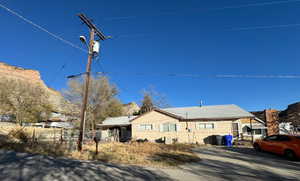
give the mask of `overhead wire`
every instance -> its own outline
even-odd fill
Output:
[[[282,0],[278,1],[272,1],[266,2],[254,3],[238,5],[226,6],[218,8],[200,9],[191,9],[190,8],[189,13],[195,13],[195,11],[199,12],[200,11],[202,12],[217,11],[231,9],[238,9],[250,7],[255,7],[272,5],[283,4],[296,2],[300,2],[300,0]],[[107,17],[103,19],[106,21],[116,21],[125,20],[134,19],[142,17],[149,17],[166,16],[174,15],[178,14],[178,11],[168,11],[160,13],[159,13],[151,15],[137,16],[125,16],[111,17]]]
[[[40,30],[48,34],[58,40],[59,40],[68,45],[79,50],[87,53],[87,50],[82,48],[63,38],[51,32],[45,28],[35,23],[27,18],[12,10],[0,3],[0,7],[28,23]],[[270,78],[291,79],[299,79],[300,75],[216,75],[213,77],[222,78],[265,78],[263,79]],[[269,5],[286,3],[295,2],[300,2],[300,0],[289,0],[285,1],[275,1],[249,4],[236,6],[229,6],[220,8],[208,9],[211,10],[233,9],[255,6],[262,6]],[[237,31],[243,30],[260,29],[281,28],[295,26],[300,26],[300,24],[287,24],[285,25],[279,25],[261,26],[251,27],[233,28],[230,30]],[[155,76],[159,76],[180,77],[192,77],[197,78],[203,77],[203,75],[191,74],[155,74]],[[135,73],[135,75],[143,76],[147,76],[147,74],[143,73]],[[66,67],[66,63],[65,63],[61,66],[60,71],[61,71]],[[104,72],[107,73],[109,72]]]
[[[280,74],[274,75],[251,75],[231,74],[216,74],[212,75],[206,74],[188,74],[168,73],[146,73],[122,72],[106,72],[106,74],[111,74],[116,75],[118,74],[124,76],[124,75],[137,76],[142,76],[161,77],[173,77],[192,78],[234,78],[261,79],[300,79],[300,75],[299,74],[295,74],[281,75]],[[103,72],[95,72],[95,74],[100,74]]]
[[[65,39],[60,36],[55,34],[51,32],[45,28],[41,26],[36,23],[35,23],[27,18],[26,18],[15,11],[7,7],[2,4],[0,4],[0,7],[12,14],[29,24],[42,31],[46,33],[56,39],[66,44],[83,52],[87,53],[88,51],[85,49],[80,47]],[[60,73],[62,71],[66,68],[68,60],[63,63],[63,64],[59,69],[55,75],[55,76],[51,81],[51,83],[55,82],[57,78],[57,77]]]
[[[281,28],[296,27],[300,26],[300,23],[295,23],[297,24],[287,24],[277,25],[261,26],[244,27],[236,28],[232,28],[228,30],[235,31],[243,31],[252,30],[267,29]]]
[[[30,24],[40,30],[48,34],[58,40],[59,40],[68,45],[79,50],[87,53],[87,50],[84,49],[78,46],[67,40],[66,40],[60,36],[55,34],[51,32],[45,28],[35,23],[27,18],[26,18],[18,13],[10,9],[2,4],[0,4],[0,7],[14,15],[26,22]]]

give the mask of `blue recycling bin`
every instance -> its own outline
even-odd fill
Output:
[[[227,147],[231,147],[232,145],[233,136],[231,135],[225,135],[224,139],[225,137],[225,144]]]

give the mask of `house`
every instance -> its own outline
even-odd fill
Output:
[[[132,138],[137,140],[142,139],[146,139],[150,141],[160,141],[162,140],[170,142],[193,143],[205,143],[208,138],[214,135],[222,135],[231,134],[237,139],[241,139],[245,136],[251,136],[251,127],[254,131],[253,132],[256,138],[264,136],[266,128],[264,122],[260,120],[250,113],[235,105],[217,105],[215,106],[207,106],[185,107],[161,109],[155,109],[149,112],[139,116],[131,120],[132,132]],[[249,127],[250,129],[244,128]]]
[[[101,129],[101,140],[110,141],[127,141],[131,139],[131,120],[132,120],[137,117],[135,116],[123,116],[119,117],[110,117],[105,119],[102,124],[98,124],[96,128]]]

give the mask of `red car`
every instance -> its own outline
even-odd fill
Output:
[[[264,151],[271,152],[282,155],[286,156],[287,158],[291,160],[295,160],[296,158],[300,158],[300,136],[280,135],[273,135],[267,137],[263,139],[257,140],[254,142],[253,146],[256,151]]]

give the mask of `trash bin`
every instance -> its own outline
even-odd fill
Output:
[[[209,143],[210,141],[210,144],[215,145],[217,145],[216,136],[217,135],[213,135],[209,137],[210,139]]]
[[[222,141],[223,137],[219,135],[216,135],[216,145],[222,145]]]
[[[224,136],[225,144],[227,147],[231,147],[232,146],[232,142],[233,136],[231,135],[226,135]]]

